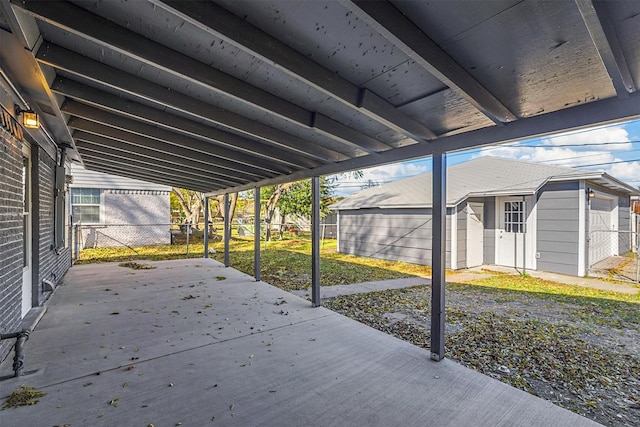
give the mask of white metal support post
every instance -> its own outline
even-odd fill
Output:
[[[438,362],[444,358],[445,306],[445,273],[446,249],[446,153],[433,154],[432,160],[433,164],[433,171],[432,192],[433,196],[432,211],[432,271],[431,318],[431,359]]]
[[[312,305],[316,307],[320,306],[320,178],[318,177],[311,178],[312,188],[312,216],[311,220],[312,224],[312,293]]]
[[[261,219],[260,214],[260,187],[256,187],[254,191],[254,258],[254,275],[256,282],[261,280],[261,265],[260,242],[260,236],[261,232],[260,227],[260,223]]]

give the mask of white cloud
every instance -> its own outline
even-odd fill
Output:
[[[384,166],[380,166],[363,170],[363,177],[365,181],[369,179],[381,182],[387,182],[419,174],[424,173],[428,170],[426,164],[406,163],[397,163]]]
[[[619,126],[613,127],[600,127],[587,130],[577,131],[565,133],[545,138],[541,141],[543,145],[550,145],[554,146],[563,145],[582,145],[600,143],[606,143],[609,145],[602,145],[603,149],[619,151],[624,150],[630,150],[632,147],[627,130]],[[621,144],[610,144],[619,142]],[[591,148],[595,145],[589,145]]]
[[[355,179],[348,174],[342,174],[337,181],[337,186],[335,190],[335,195],[345,197],[356,192],[361,190],[368,183],[373,183],[378,185],[421,174],[429,171],[430,159],[418,162],[411,162],[397,163],[383,166],[379,166],[362,170],[364,176],[360,179]]]
[[[633,162],[629,162],[621,163],[610,165],[606,171],[608,173],[612,176],[623,181],[627,182],[636,187],[640,184],[640,164],[637,160]]]
[[[613,155],[617,152],[631,150],[633,146],[628,133],[623,127],[617,126],[613,127],[602,127],[589,130],[567,133],[545,138],[540,141],[538,146],[533,147],[530,141],[524,146],[515,145],[483,148],[476,157],[485,156],[503,157],[519,160],[545,163],[550,165],[572,167],[603,164],[598,166],[588,167],[588,169],[604,171],[618,179],[632,183],[632,185],[640,179],[640,165],[637,161],[612,164],[605,164],[621,161],[620,157]],[[616,143],[612,144],[594,145],[603,143]]]

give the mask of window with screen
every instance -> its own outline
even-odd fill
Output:
[[[71,194],[72,214],[74,223],[91,224],[97,224],[101,223],[101,193],[100,189],[90,189],[76,188],[71,190]]]
[[[526,217],[524,209],[525,205],[524,201],[510,201],[505,203],[504,216],[505,214],[504,223],[506,232],[521,233],[525,233],[525,223]]]

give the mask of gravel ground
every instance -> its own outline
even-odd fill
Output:
[[[478,290],[471,285],[447,285],[447,307],[446,356],[466,366],[566,408],[608,426],[640,426],[640,325],[635,314],[627,316],[630,310],[638,310],[638,305],[623,302],[603,305],[584,298],[575,303],[537,297],[533,294],[502,290]],[[337,297],[323,302],[323,306],[341,313],[370,326],[425,348],[429,348],[430,287],[418,287]]]

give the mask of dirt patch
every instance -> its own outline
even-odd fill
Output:
[[[605,302],[600,306],[591,299],[576,302],[558,301],[536,297],[534,293],[499,290],[475,290],[473,286],[447,285],[447,319],[445,340],[447,356],[470,368],[564,407],[605,425],[614,426],[640,426],[640,324],[635,316],[618,316],[617,312],[640,309],[637,304]],[[430,288],[420,287],[344,296],[322,303],[325,307],[335,310],[375,328],[425,348],[429,348],[430,322]]]

